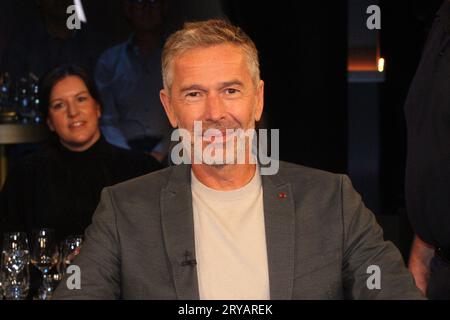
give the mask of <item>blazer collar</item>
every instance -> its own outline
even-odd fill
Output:
[[[179,165],[172,167],[171,172],[167,186],[162,190],[160,202],[161,206],[161,214],[163,235],[169,260],[171,264],[175,288],[178,300],[199,300],[199,295],[196,262],[194,228],[192,201],[190,182],[190,166],[186,165]]]
[[[288,300],[292,298],[294,275],[295,237],[295,215],[294,194],[291,185],[280,178],[279,175],[267,175],[262,177],[265,224],[269,274],[270,296],[271,300]]]

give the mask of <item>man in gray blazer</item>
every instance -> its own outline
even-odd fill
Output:
[[[191,161],[104,189],[91,225],[86,231],[86,239],[80,254],[74,262],[79,271],[62,281],[55,294],[56,299],[375,299],[423,299],[406,268],[398,251],[392,243],[383,241],[382,231],[346,176],[333,174],[280,161],[276,175],[251,161],[251,152],[244,148],[244,158],[240,157],[242,150],[232,143],[243,137],[228,130],[252,130],[262,115],[264,84],[260,79],[257,51],[252,41],[242,30],[219,19],[187,24],[167,40],[162,56],[164,88],[161,92],[161,100],[172,126],[183,130],[183,159]],[[245,135],[242,141],[250,144],[252,139]],[[180,159],[172,151],[172,160],[176,163]],[[218,156],[226,156],[226,161],[216,161]],[[215,160],[204,160],[207,153]],[[196,123],[204,126],[196,131]]]

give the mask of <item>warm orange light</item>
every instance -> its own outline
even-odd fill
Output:
[[[378,70],[379,72],[383,72],[384,70],[385,62],[384,58],[379,58],[378,61]]]

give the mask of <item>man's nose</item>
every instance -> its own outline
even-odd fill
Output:
[[[218,94],[208,94],[206,102],[206,120],[216,121],[220,120],[224,118],[226,112],[226,108],[223,102]]]

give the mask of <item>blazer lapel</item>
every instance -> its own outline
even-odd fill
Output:
[[[196,264],[195,259],[195,244],[192,199],[190,184],[190,166],[183,165],[174,166],[167,187],[161,191],[161,214],[163,234],[167,252],[172,268],[174,283],[176,292],[178,299],[185,300],[199,300],[199,295]]]
[[[264,210],[269,274],[270,296],[271,300],[288,299],[292,298],[294,276],[295,232],[295,209],[292,189],[289,183],[285,183],[277,175],[269,176],[262,176],[263,186]]]

